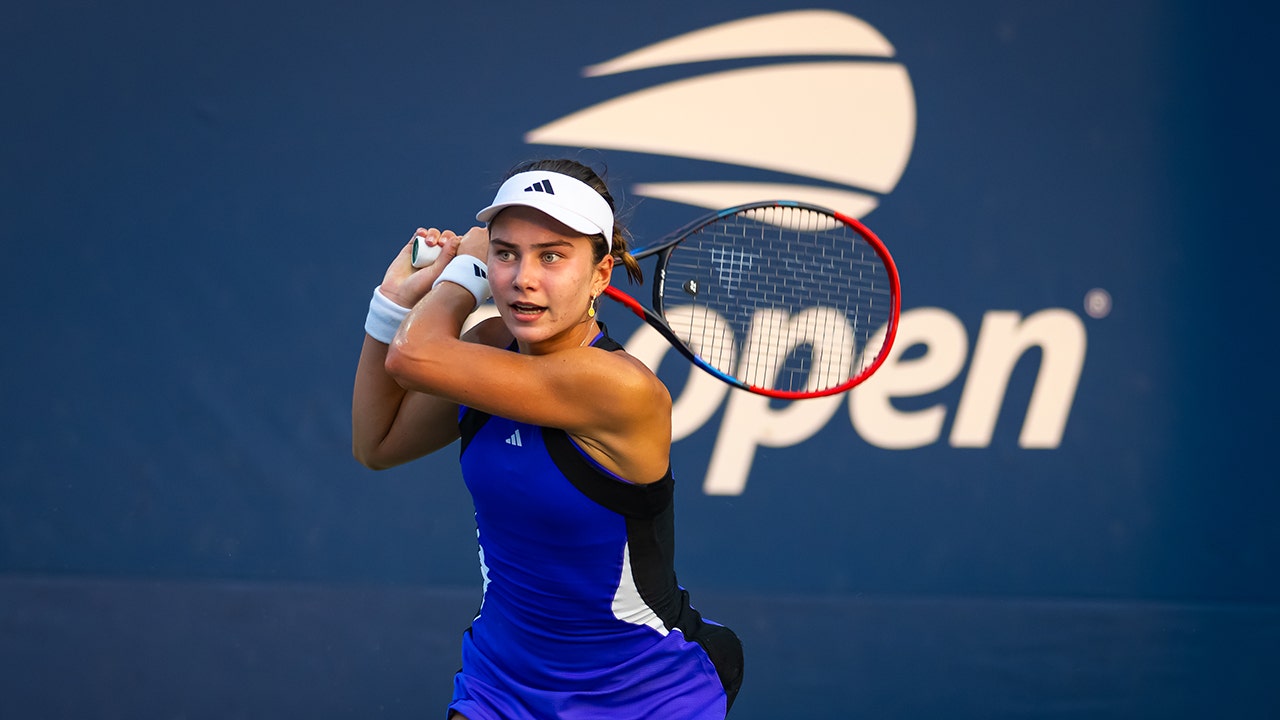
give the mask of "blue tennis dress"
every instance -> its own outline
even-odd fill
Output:
[[[475,505],[484,593],[480,611],[462,638],[462,669],[456,674],[451,708],[474,720],[654,720],[724,719],[742,681],[742,651],[738,638],[727,628],[702,618],[676,580],[674,569],[673,478],[670,471],[657,483],[642,485],[626,482],[591,459],[561,430],[520,423],[464,407],[460,417],[462,471]],[[615,350],[620,346],[604,336],[595,346]]]

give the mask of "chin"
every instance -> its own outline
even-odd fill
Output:
[[[517,322],[506,325],[509,331],[515,340],[523,346],[537,346],[554,341],[569,331],[570,327],[556,327],[549,324],[539,323],[530,324]]]
[[[522,343],[537,343],[547,340],[555,335],[554,330],[539,322],[531,323],[504,318],[505,323],[513,338]]]

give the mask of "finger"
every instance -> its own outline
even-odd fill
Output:
[[[454,236],[447,242],[441,246],[441,254],[437,261],[441,263],[446,264],[456,256],[460,248],[460,238]]]
[[[416,242],[420,240],[430,245],[434,245],[439,244],[442,235],[441,231],[435,228],[423,228],[419,227],[415,232],[411,238],[410,243]]]
[[[448,231],[442,233],[435,228],[425,229],[419,228],[414,234],[409,243],[411,247],[409,259],[412,267],[417,268],[425,268],[436,262],[440,254],[442,245],[452,233]]]

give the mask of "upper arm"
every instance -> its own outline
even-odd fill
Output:
[[[670,440],[670,397],[662,383],[639,361],[626,354],[593,348],[580,348],[539,356],[524,355],[483,343],[469,343],[441,338],[426,347],[413,343],[394,345],[387,362],[387,371],[405,387],[491,414],[535,425],[562,429],[581,439],[597,458],[625,477],[642,482],[656,480],[665,472]]]
[[[571,432],[586,432],[590,429],[629,426],[655,398],[656,389],[649,374],[626,356],[591,348],[582,348],[541,356],[530,356],[482,344],[455,342],[446,353],[421,353],[411,346],[400,347],[388,357],[387,370],[404,387],[521,422],[564,429]]]
[[[398,408],[393,422],[382,440],[367,458],[362,458],[365,464],[376,469],[383,469],[400,465],[429,454],[446,447],[459,437],[457,421],[458,406],[443,399],[408,390],[404,395]]]
[[[388,346],[366,337],[355,379],[352,409],[352,453],[362,464],[373,469],[384,469],[402,464],[444,448],[459,437],[457,422],[459,404],[448,398],[405,387],[387,370]],[[468,341],[485,342],[484,334],[473,330],[466,335]]]

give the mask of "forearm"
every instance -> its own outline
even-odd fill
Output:
[[[456,415],[458,407],[446,397],[436,397],[428,388],[411,386],[389,371],[388,357],[396,353],[385,343],[415,322],[411,312],[404,310],[410,316],[400,316],[382,324],[374,322],[365,339],[357,369],[353,392],[352,413],[352,452],[362,464],[373,469],[382,469],[404,463],[446,446],[457,437]],[[430,309],[431,303],[424,299],[417,304],[427,306],[415,321],[420,326],[426,324],[423,318],[449,319],[450,312]],[[452,322],[445,322],[443,332],[452,334],[456,342],[457,329]],[[428,349],[429,357],[440,353],[438,349]],[[450,295],[447,291],[432,294]],[[389,329],[397,321],[397,329]]]
[[[461,337],[463,324],[476,306],[476,298],[465,289],[452,283],[445,282],[440,284],[415,306],[398,330],[385,355],[384,372],[403,388],[433,394],[447,391],[451,380],[456,380],[461,365],[455,355],[466,343]]]
[[[457,404],[446,397],[438,397],[422,386],[414,387],[392,372],[397,351],[386,343],[395,343],[397,334],[419,318],[438,317],[448,324],[454,315],[447,308],[451,293],[466,297],[469,292],[451,283],[437,283],[456,255],[460,240],[454,233],[419,229],[391,264],[371,301],[364,342],[354,382],[352,410],[352,452],[363,465],[377,469],[398,465],[443,447],[457,438]],[[424,269],[414,269],[409,261],[412,248],[419,238],[442,250],[437,263]],[[473,228],[467,235],[473,244],[487,244],[487,235],[483,229]],[[462,322],[469,312],[460,312],[456,326],[451,325],[444,331],[456,343]],[[438,292],[429,292],[435,283],[444,286]],[[441,302],[446,301],[444,310],[431,309]],[[416,317],[408,308],[420,305]]]
[[[366,335],[357,369],[352,402],[352,432],[353,454],[365,466],[376,469],[398,465],[441,448],[457,437],[456,418],[457,406],[447,397],[436,397],[433,385],[415,381],[425,366],[448,368],[448,343],[462,343],[458,336],[475,299],[464,289],[451,283],[443,283],[417,304],[402,323],[390,346]]]
[[[354,456],[364,465],[375,468],[386,467],[387,463],[379,460],[379,452],[390,433],[407,392],[384,370],[388,346],[366,335],[355,377],[352,405],[352,446]]]

